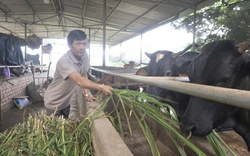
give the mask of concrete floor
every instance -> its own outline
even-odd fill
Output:
[[[30,105],[27,107],[23,109],[20,109],[14,106],[14,103],[13,106],[10,110],[3,114],[2,115],[0,119],[1,119],[0,124],[0,132],[2,132],[5,130],[18,123],[23,122],[23,118],[27,118],[29,115],[29,113],[32,113],[37,112],[44,109],[44,105],[43,102],[36,102],[34,105],[32,98],[29,98]],[[41,72],[43,73],[36,72],[35,74],[35,78],[38,79],[36,83],[38,84],[42,84],[43,83],[39,81],[39,77],[44,78],[42,77],[47,77],[48,72]],[[53,77],[55,71],[50,69],[49,72],[49,77]],[[40,98],[39,99],[40,101]]]
[[[24,119],[28,117],[30,113],[35,113],[39,111],[44,110],[44,103],[42,102],[37,103],[33,104],[32,102],[33,101],[29,99],[30,103],[30,105],[23,109],[20,109],[14,106],[10,110],[3,114],[2,115],[0,125],[0,132],[2,132],[7,129],[12,127],[14,125],[20,123],[22,123]]]

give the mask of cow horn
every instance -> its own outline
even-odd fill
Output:
[[[200,47],[200,45],[195,43],[193,44],[192,44],[188,46],[183,50],[177,53],[175,53],[173,54],[173,58],[176,58],[181,55],[188,51],[190,48],[195,47],[195,48]]]
[[[184,53],[185,52],[181,51],[177,53],[174,53],[172,54],[173,58],[176,58]]]
[[[145,52],[145,53],[148,58],[152,58],[151,57],[152,54],[148,52]]]
[[[250,48],[250,41],[246,41],[246,42],[239,43],[236,45],[238,48],[239,53],[241,53],[241,54],[245,52],[246,50]]]

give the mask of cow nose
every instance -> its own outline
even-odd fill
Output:
[[[171,71],[167,71],[165,74],[165,76],[171,76]]]

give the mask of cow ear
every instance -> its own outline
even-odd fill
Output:
[[[151,58],[151,55],[153,54],[146,52],[145,53],[148,58]]]
[[[183,63],[179,69],[179,76],[189,75],[188,74],[188,70],[190,65],[192,61],[188,61],[184,63]]]
[[[249,75],[250,75],[250,54],[246,52],[245,51],[245,55],[241,55],[243,56],[243,65],[242,63],[243,67],[242,65],[241,69],[244,69],[245,72]]]
[[[172,54],[173,58],[176,58],[183,54],[185,52],[180,51],[182,52],[174,53]]]
[[[250,41],[246,41],[246,42],[239,43],[235,46],[238,47],[238,50],[240,54],[244,53],[247,49],[250,49]]]

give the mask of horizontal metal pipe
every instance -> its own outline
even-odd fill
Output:
[[[20,65],[13,66],[7,65],[5,66],[0,66],[0,68],[4,68],[9,67],[7,68],[12,68],[25,67]],[[43,65],[35,65],[32,67],[38,68],[39,67],[43,67],[47,65],[45,64]]]
[[[198,97],[211,100],[230,105],[243,108],[250,109],[250,91],[236,89],[232,89],[220,87],[210,86],[206,85],[196,84],[184,82],[177,82],[182,80],[182,78],[176,77],[156,77],[142,76],[129,74],[121,73],[118,74],[95,68],[91,68],[97,71],[112,75],[117,76],[131,80],[155,86],[173,91],[174,91]]]
[[[19,65],[15,66],[11,66],[7,65],[5,66],[0,66],[0,68],[7,68],[5,67],[11,68],[24,67]]]

